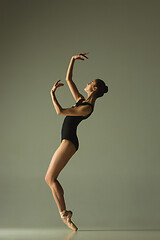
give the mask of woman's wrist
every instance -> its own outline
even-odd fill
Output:
[[[75,59],[73,55],[71,58],[72,61],[75,61]]]
[[[53,96],[55,96],[55,91],[51,91],[51,96],[55,97]]]

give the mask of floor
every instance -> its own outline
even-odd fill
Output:
[[[0,239],[6,240],[10,239],[15,240],[36,240],[34,239],[42,240],[40,239],[47,240],[72,240],[70,239],[79,240],[160,240],[160,231],[152,230],[116,230],[94,229],[80,229],[76,232],[72,231],[71,229],[63,228],[55,228],[51,229],[0,229]]]

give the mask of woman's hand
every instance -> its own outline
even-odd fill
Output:
[[[58,80],[54,85],[52,88],[50,93],[53,94],[56,90],[57,88],[64,85],[63,83],[57,83],[61,80]]]
[[[88,59],[88,57],[84,56],[90,52],[86,52],[88,53],[82,53],[72,56],[72,58],[76,60],[77,59],[83,60],[85,59],[83,58]]]

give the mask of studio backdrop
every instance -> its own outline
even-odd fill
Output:
[[[58,210],[51,191],[45,181],[45,177],[51,158],[60,144],[61,127],[65,116],[56,114],[50,95],[50,91],[56,81],[60,79],[64,86],[57,89],[56,96],[61,106],[67,108],[76,104],[65,80],[68,66],[72,56],[80,53],[89,52],[87,61],[76,60],[73,71],[73,79],[80,93],[87,98],[87,94],[84,90],[86,84],[97,78],[104,80],[110,91],[101,98],[97,99],[93,114],[79,125],[77,133],[79,141],[79,149],[62,171],[58,178],[63,187],[66,203],[66,207],[74,212],[73,219],[78,227],[106,229],[158,229],[160,225],[160,213],[159,209],[160,197],[160,126],[160,113],[159,109],[160,97],[160,74],[159,67],[160,45],[159,11],[160,1],[124,0],[88,0],[84,1],[66,0],[1,0],[1,55],[0,102],[1,106],[0,195],[0,228],[17,227],[40,227],[49,228],[63,226]]]

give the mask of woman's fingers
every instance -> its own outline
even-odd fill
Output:
[[[51,93],[56,91],[57,88],[61,86],[65,86],[64,85],[63,83],[57,83],[62,80],[60,80],[56,81],[56,82],[52,88],[51,91]]]
[[[79,55],[85,57],[83,58],[79,57],[79,59],[84,60],[84,58],[89,59],[87,57],[82,54]]]
[[[73,56],[72,58],[75,59],[80,59],[81,60],[88,59],[88,57],[86,56],[84,56],[90,52],[85,52],[87,53],[81,53]],[[83,58],[82,59],[82,57],[83,57]]]
[[[57,88],[64,85],[65,84],[59,84],[55,87]]]
[[[79,54],[87,59],[89,58],[84,55],[89,53],[82,53],[84,54],[80,53],[82,54]]]
[[[60,80],[59,80],[54,84],[57,85]]]
[[[85,55],[89,53],[88,51],[87,53],[83,53],[81,54],[85,54]]]
[[[63,83],[60,83],[56,84],[56,87],[59,87],[65,85]]]

